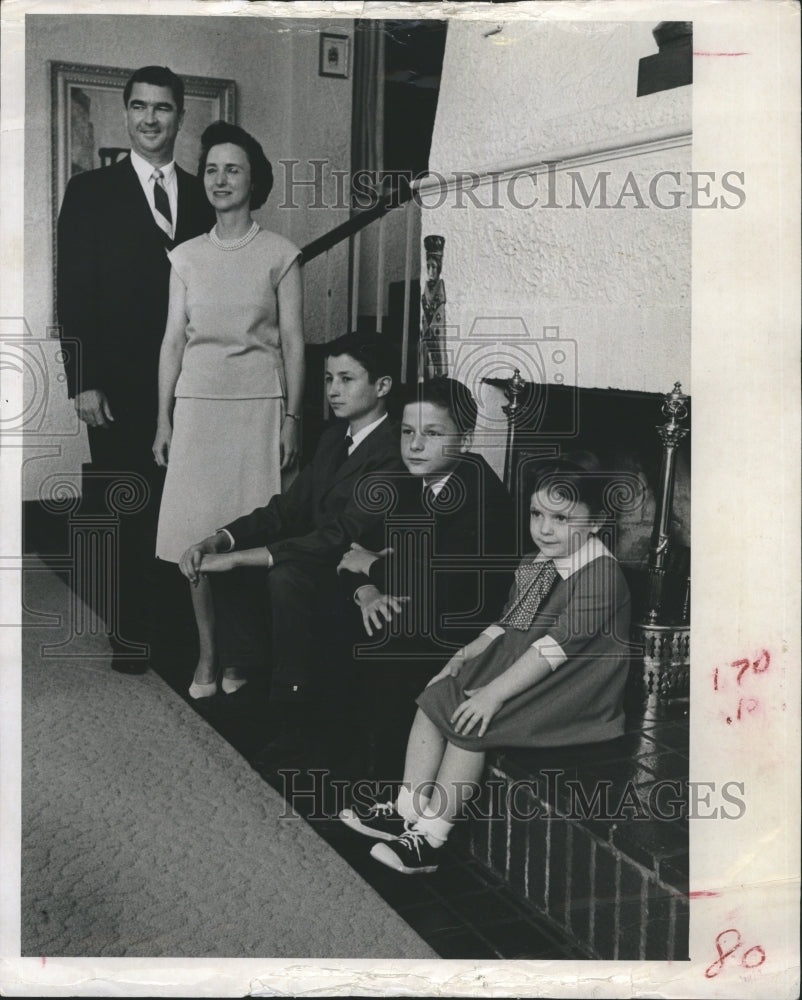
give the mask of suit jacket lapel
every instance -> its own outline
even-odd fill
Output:
[[[190,191],[191,177],[176,164],[177,190],[178,194],[177,205],[177,216],[175,228],[175,246],[189,238],[187,234],[191,214],[190,209]]]
[[[387,430],[389,418],[388,418],[365,438],[339,467],[330,471],[324,490],[324,495],[330,491],[341,479],[348,477],[379,449],[387,448],[389,444]],[[332,449],[331,462],[336,461],[336,450]]]

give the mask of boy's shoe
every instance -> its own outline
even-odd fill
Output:
[[[359,833],[379,840],[388,841],[395,841],[404,834],[408,827],[407,822],[400,816],[392,802],[380,803],[376,802],[366,810],[361,817],[355,809],[350,808],[342,810],[339,814],[340,820],[351,829]]]
[[[442,848],[434,848],[424,835],[413,830],[409,830],[390,844],[375,844],[371,850],[371,856],[387,866],[405,874],[432,873],[438,871],[439,855]]]

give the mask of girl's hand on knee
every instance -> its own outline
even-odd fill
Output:
[[[502,699],[494,693],[490,685],[475,689],[465,690],[466,700],[455,710],[450,721],[458,735],[468,735],[478,723],[479,729],[475,735],[480,738],[486,733],[489,723],[504,703]]]
[[[433,676],[426,686],[430,686],[447,677],[456,677],[459,673],[466,660],[463,651],[458,651],[437,674]]]

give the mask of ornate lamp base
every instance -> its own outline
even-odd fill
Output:
[[[662,625],[639,623],[633,627],[633,640],[643,645],[643,693],[648,697],[662,701],[689,698],[690,644],[690,625]]]

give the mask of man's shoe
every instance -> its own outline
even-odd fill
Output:
[[[340,820],[351,829],[361,834],[383,841],[395,841],[403,835],[408,828],[408,824],[400,815],[392,802],[380,803],[376,802],[360,815],[358,811],[350,808],[342,810],[339,814]]]
[[[389,867],[404,874],[416,874],[433,873],[437,871],[439,862],[439,855],[442,848],[436,848],[431,845],[424,835],[413,830],[409,830],[391,843],[376,843],[370,851],[372,857]]]
[[[113,655],[111,661],[111,669],[119,673],[131,675],[140,675],[146,673],[149,666],[149,662],[147,658],[132,658],[119,655]]]

